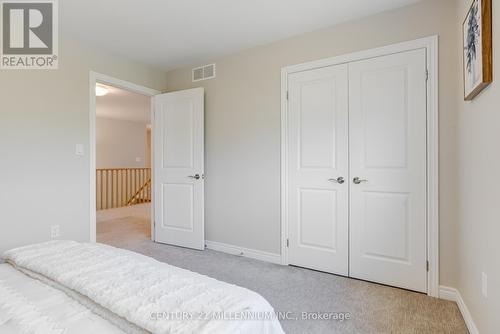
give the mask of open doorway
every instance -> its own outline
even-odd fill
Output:
[[[92,72],[90,81],[91,95],[90,104],[91,114],[90,118],[91,138],[90,148],[91,164],[91,203],[90,240],[120,247],[132,243],[153,239],[153,210],[151,206],[153,197],[152,168],[152,132],[151,117],[152,113],[151,98],[159,92],[147,88]]]
[[[100,183],[104,184],[122,197],[121,205],[125,202],[125,206],[152,203],[149,217],[150,227],[146,232],[150,239],[156,242],[203,250],[205,246],[204,223],[204,186],[205,182],[204,165],[204,88],[197,88],[161,94],[155,90],[94,72],[90,72],[89,88],[90,98],[90,150],[90,242],[97,242],[97,208],[109,209],[108,193],[101,195]],[[116,181],[116,176],[108,176],[110,181],[102,180],[97,170],[96,140],[97,118],[96,108],[97,104],[96,89],[98,85],[102,89],[119,89],[146,96],[155,106],[150,105],[151,135],[150,172],[143,178],[134,174],[133,178],[140,184],[132,193],[127,193],[127,185],[121,185],[131,176],[124,172],[126,180]],[[127,236],[120,234],[109,237],[107,243],[126,248],[130,246]],[[99,220],[123,216],[109,215],[99,212]],[[123,170],[128,167],[111,167]],[[144,191],[148,195],[141,195]],[[114,199],[115,203],[121,199]],[[121,195],[124,190],[126,195]]]
[[[142,240],[151,238],[151,195],[152,191],[151,176],[151,121],[150,117],[151,103],[150,97],[112,86],[98,83],[96,87],[96,209],[97,241],[103,243],[113,243],[117,240],[122,241]]]

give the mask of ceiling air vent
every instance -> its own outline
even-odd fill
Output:
[[[192,80],[193,82],[215,78],[216,74],[215,73],[215,64],[211,64],[203,66],[192,69]]]

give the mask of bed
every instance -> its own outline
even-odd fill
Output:
[[[40,333],[45,334],[68,333],[74,334],[87,333],[133,334],[146,333],[254,333],[272,334],[283,332],[272,307],[263,297],[252,291],[167,264],[133,252],[95,243],[80,243],[72,241],[53,241],[14,249],[4,253],[3,258],[7,263],[0,264],[0,333]]]

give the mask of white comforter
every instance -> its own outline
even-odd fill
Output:
[[[39,334],[126,334],[122,330],[91,311],[64,293],[41,282],[27,276],[8,264],[0,264],[0,334],[34,333]]]
[[[139,333],[147,331],[155,333],[283,333],[279,322],[273,317],[274,311],[268,302],[259,295],[249,290],[169,265],[136,253],[100,244],[80,243],[69,241],[54,241],[15,249],[6,252],[3,257],[19,270],[64,292],[127,333]],[[252,317],[258,320],[247,320]]]

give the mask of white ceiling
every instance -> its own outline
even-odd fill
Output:
[[[354,19],[414,3],[420,0],[104,0],[59,0],[61,27],[62,31],[109,52],[120,55],[167,70],[186,65],[197,64],[247,48],[272,42]]]
[[[143,123],[146,124],[150,124],[150,97],[128,91],[110,86],[99,84],[101,86],[106,87],[110,92],[106,95],[96,97],[96,116],[98,117],[123,120]]]

